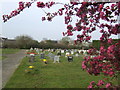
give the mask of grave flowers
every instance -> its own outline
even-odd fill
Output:
[[[31,54],[37,55],[38,53],[34,50],[30,51],[29,51],[26,53],[30,55]]]
[[[49,64],[48,63],[46,59],[43,59],[43,61],[45,64]]]
[[[29,65],[25,71],[26,73],[30,73],[34,75],[35,74],[37,74],[39,70],[37,69],[32,65],[30,65],[30,67]]]
[[[27,68],[32,69],[34,68],[34,66],[30,66]]]
[[[25,71],[27,73],[29,73],[33,71],[34,67],[34,66],[31,65],[29,66],[28,67]]]

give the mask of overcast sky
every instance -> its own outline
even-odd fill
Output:
[[[66,25],[64,23],[64,17],[60,17],[60,16],[54,18],[52,22],[45,21],[43,22],[41,21],[41,17],[44,16],[45,16],[45,14],[41,9],[36,7],[36,3],[35,3],[28,9],[29,8],[24,9],[24,11],[20,14],[12,18],[7,22],[6,23],[0,22],[1,27],[0,29],[1,29],[0,33],[2,33],[2,36],[13,39],[14,38],[17,36],[24,35],[28,35],[32,37],[34,39],[40,41],[44,38],[50,39],[53,40],[59,40],[63,37],[62,32],[65,32],[66,30]],[[4,0],[5,1],[1,0],[3,1],[0,1],[1,5],[0,6],[2,9],[2,14],[0,11],[0,16],[2,16],[4,14],[10,14],[10,12],[16,9],[17,9],[18,5],[18,2],[22,0]],[[57,9],[61,7],[61,5],[56,5],[58,6],[53,6],[52,8],[48,10],[49,9],[43,9],[48,12],[48,11],[53,12],[57,10]],[[98,33],[100,32],[94,32],[92,35],[92,39],[99,39],[100,34]],[[68,0],[54,0],[56,1],[60,1],[66,3],[70,1]],[[75,36],[70,37],[73,39],[76,39],[76,33],[75,32]],[[114,38],[118,38],[118,36],[111,36]],[[29,0],[23,0],[24,1],[31,1]],[[0,21],[2,21],[2,18],[0,18]],[[45,1],[49,1],[47,0],[42,0]]]

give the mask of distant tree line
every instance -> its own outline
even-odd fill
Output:
[[[49,49],[49,48],[52,49],[82,49],[84,46],[84,49],[89,49],[89,47],[81,44],[82,45],[75,45],[73,40],[72,40],[68,37],[64,37],[58,42],[59,41],[50,40],[46,40],[39,42],[37,40],[33,40],[32,37],[25,35],[21,35],[23,36],[18,36],[14,39],[6,39],[2,41],[2,48],[13,48],[26,49],[30,49],[31,47],[34,48]]]

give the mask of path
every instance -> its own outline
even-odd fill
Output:
[[[8,80],[9,80],[13,73],[20,63],[23,57],[25,57],[25,50],[22,50],[14,54],[8,54],[4,56],[7,56],[7,58],[3,60],[2,59],[2,64],[1,63],[0,66],[2,65],[2,68],[0,68],[1,69],[3,70],[1,70],[0,71],[2,71],[2,87],[4,87]],[[0,88],[1,88],[1,87],[0,86]]]

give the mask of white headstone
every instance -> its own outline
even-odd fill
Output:
[[[77,54],[79,53],[75,54],[76,57],[80,56]]]
[[[55,63],[57,61],[59,64],[59,57],[61,56],[54,56],[54,62],[52,63]]]
[[[34,49],[31,47],[30,50],[31,51]]]
[[[74,54],[74,51],[71,51],[71,54]]]
[[[66,52],[66,56],[69,56],[71,54],[68,52]]]
[[[61,53],[64,53],[64,50],[61,50]]]

